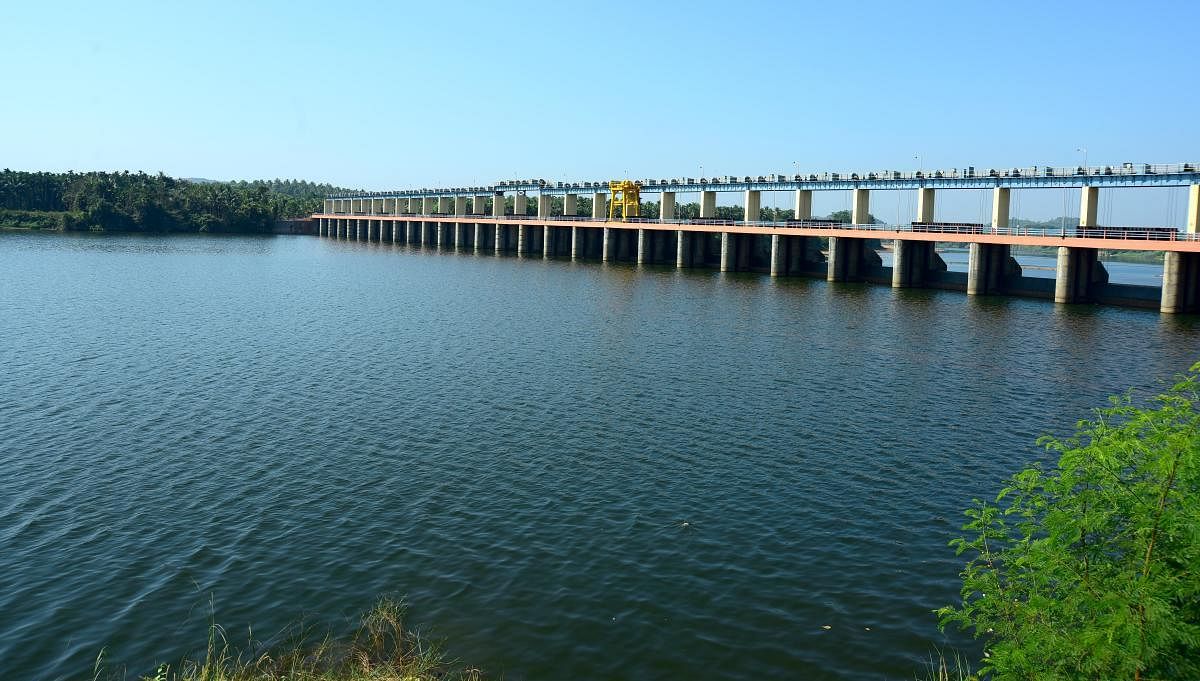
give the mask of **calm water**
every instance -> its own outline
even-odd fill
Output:
[[[1125,386],[1150,387],[1200,357],[1200,321],[1129,309],[1055,306],[1046,302],[739,275],[451,254],[310,238],[99,238],[0,234],[0,666],[8,678],[88,678],[97,652],[137,673],[202,646],[212,611],[235,642],[263,641],[298,618],[342,630],[381,593],[406,596],[416,624],[447,641],[451,653],[508,679],[909,679],[934,646],[971,644],[938,635],[931,610],[955,599],[959,562],[947,545],[971,496],[993,494],[1002,478],[1039,453],[1034,438],[1063,428]]]

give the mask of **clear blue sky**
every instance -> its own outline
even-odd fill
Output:
[[[587,179],[684,175],[786,172],[896,168],[940,168],[1079,164],[1085,146],[1091,163],[1200,161],[1196,36],[1200,2],[686,2],[427,3],[359,2],[10,2],[0,4],[0,54],[5,72],[0,110],[0,166],[32,170],[138,169],[184,177],[227,179],[294,177],[368,189],[491,182],[512,176]],[[1121,193],[1119,211],[1161,225],[1167,200],[1125,199]],[[1057,193],[1029,200],[1052,216],[1079,206]],[[969,218],[978,198],[958,199]]]

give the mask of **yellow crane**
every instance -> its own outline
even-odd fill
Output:
[[[640,184],[630,180],[615,180],[609,182],[611,197],[608,216],[610,220],[615,219],[618,207],[620,205],[621,220],[640,217]]]

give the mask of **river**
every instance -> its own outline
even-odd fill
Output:
[[[956,599],[960,561],[949,547],[972,496],[993,496],[1006,476],[1045,453],[1033,443],[1041,433],[1059,433],[1128,386],[1150,391],[1200,357],[1200,319],[1135,309],[1055,305],[1044,301],[715,272],[429,252],[408,247],[295,237],[249,238],[0,234],[0,668],[11,678],[84,678],[102,647],[110,663],[138,674],[204,646],[209,618],[223,625],[231,641],[272,643],[274,634],[297,620],[342,631],[382,593],[406,598],[414,625],[445,641],[451,655],[508,679],[912,679],[935,646],[974,650],[968,636],[939,634],[931,610]]]

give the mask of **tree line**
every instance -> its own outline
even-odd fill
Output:
[[[5,170],[0,173],[0,225],[21,223],[67,230],[97,230],[160,232],[219,232],[266,233],[272,231],[275,220],[307,216],[318,211],[326,194],[346,190],[330,185],[294,180],[219,182],[182,180],[159,174],[120,172],[55,173]]]

